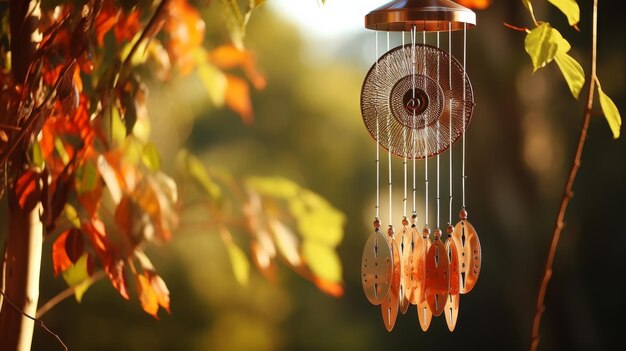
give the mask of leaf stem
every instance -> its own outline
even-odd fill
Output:
[[[536,351],[538,347],[540,339],[540,324],[542,315],[545,310],[544,300],[549,282],[553,272],[552,269],[561,233],[564,227],[564,218],[570,201],[573,196],[572,190],[581,162],[582,154],[587,136],[587,132],[592,112],[595,88],[597,82],[596,73],[597,35],[597,6],[598,0],[594,0],[593,7],[592,42],[591,73],[589,81],[589,91],[583,118],[581,131],[575,156],[572,163],[567,183],[566,183],[560,208],[557,216],[549,252],[547,258],[544,273],[538,293],[535,314],[533,322],[530,350]]]
[[[77,286],[71,286],[66,289],[55,296],[49,300],[36,311],[36,318],[40,318],[59,303],[66,299],[74,294]],[[96,282],[105,277],[104,271],[99,271],[95,273],[89,278],[90,280],[89,284],[92,284]]]

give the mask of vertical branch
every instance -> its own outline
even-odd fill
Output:
[[[587,101],[585,105],[581,131],[575,156],[572,163],[568,180],[565,186],[564,192],[560,208],[558,213],[550,247],[545,266],[543,279],[542,279],[537,298],[536,309],[533,322],[531,343],[530,350],[533,351],[537,350],[540,339],[540,324],[542,315],[545,310],[544,301],[548,285],[552,275],[552,269],[561,233],[564,227],[564,218],[570,201],[573,196],[572,189],[581,163],[581,159],[587,135],[588,128],[592,111],[596,81],[596,64],[597,42],[597,6],[598,0],[594,0],[593,5],[592,42],[591,73],[589,80],[589,91]]]
[[[1,285],[6,295],[0,310],[0,337],[2,350],[29,350],[31,346],[34,322],[24,315],[35,315],[38,300],[43,234],[43,226],[40,218],[42,209],[41,201],[23,209],[19,202],[14,185],[10,185],[7,194],[9,212],[7,241],[3,264]],[[40,0],[11,0],[9,6],[11,37],[11,55],[13,79],[18,83],[24,82],[28,68],[35,55],[41,36],[37,26],[41,16]],[[23,168],[26,150],[20,146],[8,161],[19,174]],[[13,118],[17,118],[16,112]]]

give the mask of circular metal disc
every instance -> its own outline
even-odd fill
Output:
[[[392,250],[388,240],[380,231],[375,231],[368,239],[365,245],[362,257],[361,274],[363,290],[367,298],[372,304],[377,305],[381,304],[389,292],[392,281],[393,261]]]
[[[418,31],[448,31],[450,25],[452,30],[456,30],[473,27],[476,23],[476,16],[474,12],[450,0],[394,0],[368,13],[365,18],[365,27],[369,29],[388,31],[409,31],[415,28]]]
[[[381,311],[384,323],[387,331],[391,331],[393,328],[397,319],[399,307],[399,294],[401,273],[399,268],[401,268],[399,251],[396,243],[394,239],[391,240],[391,245],[393,253],[393,270],[390,289],[386,297],[381,304]]]
[[[400,294],[400,310],[402,314],[405,314],[410,304],[410,300],[413,293],[413,286],[411,270],[411,263],[413,259],[413,241],[411,228],[405,226],[402,230],[398,247],[400,254],[401,265]]]
[[[434,156],[450,148],[450,138],[453,144],[461,135],[464,121],[466,128],[470,121],[474,104],[471,84],[467,75],[457,60],[441,49],[429,45],[419,44],[409,44],[392,49],[379,58],[366,75],[361,92],[361,111],[364,124],[372,136],[384,148],[399,156],[410,159]]]

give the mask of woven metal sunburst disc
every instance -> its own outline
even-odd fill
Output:
[[[463,129],[463,120],[466,128],[470,121],[474,104],[471,84],[467,75],[458,61],[443,50],[429,45],[419,44],[407,44],[390,50],[378,59],[368,72],[363,83],[361,94],[361,112],[364,123],[370,133],[382,147],[401,157],[422,159],[436,155],[446,150],[461,136]]]

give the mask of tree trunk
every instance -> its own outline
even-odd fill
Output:
[[[6,247],[4,267],[3,288],[7,297],[22,311],[31,316],[35,316],[39,294],[39,284],[43,235],[43,227],[40,218],[41,205],[39,202],[32,211],[24,211],[19,205],[13,189],[9,189],[7,196],[9,205],[9,228]],[[4,300],[0,314],[0,337],[2,350],[30,350],[34,325],[34,321],[26,317]]]
[[[14,186],[10,186],[6,194],[8,203],[9,213],[8,233],[5,252],[1,286],[6,296],[15,306],[4,300],[0,308],[0,349],[5,350],[30,350],[32,340],[34,321],[26,317],[23,313],[35,316],[38,300],[43,234],[43,226],[40,218],[42,210],[41,202],[37,202],[32,208],[24,209],[20,206]],[[9,4],[11,37],[11,56],[13,77],[16,84],[23,84],[41,38],[37,25],[41,17],[40,2],[36,0],[11,0]],[[9,161],[10,169],[17,170],[14,179],[18,179],[23,169],[26,149],[17,147]],[[13,118],[18,118],[16,110]]]

